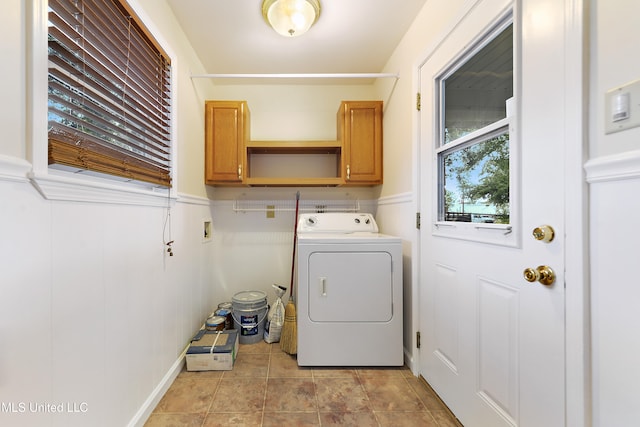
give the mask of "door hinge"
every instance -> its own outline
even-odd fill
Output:
[[[421,346],[421,335],[419,331],[417,332],[416,333],[416,347],[419,349]]]
[[[416,228],[419,229],[421,228],[421,217],[420,212],[417,212],[416,215]]]
[[[421,111],[421,94],[422,93],[418,92],[416,98],[416,109],[419,111]]]

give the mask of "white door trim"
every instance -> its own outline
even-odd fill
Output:
[[[565,229],[566,233],[565,246],[565,270],[566,360],[566,427],[591,427],[591,397],[590,290],[588,252],[588,191],[583,168],[587,155],[587,105],[588,68],[586,61],[588,21],[585,12],[585,0],[565,0],[565,73],[564,77],[566,130],[565,141]]]

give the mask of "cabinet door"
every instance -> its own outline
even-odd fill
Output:
[[[360,185],[365,184],[374,185],[382,183],[382,101],[344,101],[341,105],[340,113],[338,118],[340,126],[340,136],[343,144],[342,167],[342,174],[346,184]]]
[[[248,131],[249,121],[249,111],[245,101],[207,101],[205,105],[205,184],[230,183],[242,183],[245,173],[246,158],[245,147],[245,142],[249,137]]]

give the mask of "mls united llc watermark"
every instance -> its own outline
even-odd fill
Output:
[[[10,414],[39,413],[84,413],[88,412],[88,404],[85,402],[64,402],[60,403],[38,402],[4,402],[0,402],[0,413]]]

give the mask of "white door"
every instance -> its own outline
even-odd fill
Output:
[[[507,119],[497,121],[492,132],[508,132],[510,185],[509,218],[505,224],[480,222],[498,217],[478,210],[461,196],[466,219],[459,222],[444,213],[445,196],[438,191],[443,172],[439,162],[440,95],[442,90],[436,82],[443,72],[493,28],[504,20],[512,3],[505,0],[483,0],[468,3],[469,11],[426,59],[420,68],[420,89],[422,101],[420,116],[420,208],[422,220],[420,235],[420,372],[466,427],[483,426],[561,426],[565,424],[565,338],[564,239],[563,176],[565,124],[563,112],[567,101],[564,91],[564,2],[555,0],[522,0],[512,8],[514,51],[513,96]],[[524,270],[548,265],[556,276],[552,285],[525,281]],[[550,225],[556,233],[552,241],[535,240],[532,231],[542,225]]]

